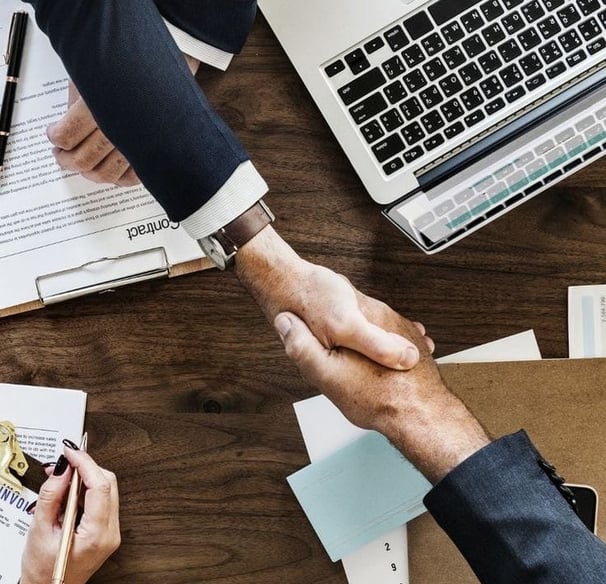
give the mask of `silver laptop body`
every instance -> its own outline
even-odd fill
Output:
[[[606,140],[606,0],[438,0],[434,2],[412,0],[258,0],[261,9],[372,198],[383,207],[383,214],[426,253],[438,252],[605,154]]]

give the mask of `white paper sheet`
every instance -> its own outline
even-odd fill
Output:
[[[63,450],[62,439],[67,438],[78,444],[82,437],[86,404],[86,394],[80,391],[0,384],[0,421],[10,421],[15,425],[19,442],[23,451],[42,462],[55,461]],[[20,495],[0,482],[0,574],[0,583],[5,584],[17,584],[20,576],[21,556],[32,517],[24,510],[37,499],[37,494],[25,488]]]
[[[343,565],[349,584],[409,584],[406,525],[394,530],[343,559]],[[296,415],[311,462],[320,460],[349,444],[368,431],[351,424],[335,406],[322,394],[293,404]],[[438,363],[507,361],[540,359],[541,356],[533,330],[530,330],[501,339],[439,359]]]
[[[0,269],[2,276],[0,287],[0,310],[39,299],[34,280],[39,276],[79,267],[102,258],[113,258],[152,248],[165,248],[170,266],[203,257],[200,248],[178,224],[170,222],[159,205],[143,187],[122,188],[96,184],[70,172],[64,171],[56,164],[46,134],[48,124],[59,119],[67,108],[67,74],[47,39],[37,27],[32,16],[29,23],[12,127],[7,149],[4,174],[0,178]],[[12,11],[26,10],[33,15],[33,8],[17,0],[1,0],[0,5],[0,44],[6,46]]]
[[[606,357],[606,285],[597,285],[593,286],[582,286],[568,287],[568,318],[569,358],[575,358]]]

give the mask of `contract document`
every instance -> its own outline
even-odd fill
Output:
[[[46,131],[48,125],[60,119],[67,109],[68,76],[45,35],[37,28],[31,7],[17,0],[3,0],[0,4],[0,44],[7,45],[12,12],[26,9],[30,15],[12,125],[6,153],[4,171],[0,178],[0,315],[6,315],[92,292],[154,277],[176,275],[210,267],[199,247],[178,224],[171,222],[154,198],[142,186],[127,188],[93,183],[72,172],[62,170],[55,161]]]

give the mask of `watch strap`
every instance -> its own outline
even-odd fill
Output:
[[[261,200],[254,205],[235,219],[214,233],[213,236],[222,247],[227,256],[234,253],[274,220],[274,216],[265,203]]]

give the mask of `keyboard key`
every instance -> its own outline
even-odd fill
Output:
[[[580,20],[581,16],[574,5],[571,4],[559,10],[556,13],[560,21],[565,28],[571,26]]]
[[[544,45],[539,48],[539,52],[545,63],[549,65],[553,62],[562,57],[562,53],[559,47],[556,42],[552,41]]]
[[[417,69],[412,71],[403,77],[403,81],[410,92],[413,93],[427,85],[427,80],[419,69]]]
[[[569,67],[575,66],[585,60],[587,57],[586,53],[582,50],[579,50],[566,58],[567,63]]]
[[[417,117],[423,113],[423,109],[417,97],[413,97],[408,99],[400,104],[400,108],[403,114],[407,120],[411,120]]]
[[[338,93],[343,101],[345,105],[349,105],[385,84],[386,79],[379,69],[375,67],[351,82],[338,89]]]
[[[382,67],[388,78],[392,79],[404,73],[406,69],[404,64],[398,56],[395,56],[382,63]]]
[[[505,63],[510,62],[518,58],[522,53],[522,51],[517,43],[514,39],[511,39],[498,46],[498,50]]]
[[[485,119],[485,114],[481,110],[477,110],[470,114],[463,119],[467,127],[471,127],[475,125]]]
[[[545,12],[541,5],[537,0],[534,0],[522,6],[521,10],[528,23],[531,23],[541,18],[545,15]]]
[[[577,0],[577,5],[580,10],[585,17],[600,9],[599,0]]]
[[[380,125],[375,119],[367,124],[361,127],[361,131],[367,143],[370,144],[374,142],[386,134]]]
[[[434,26],[425,12],[420,12],[405,20],[403,24],[406,30],[413,40],[416,40],[433,30]]]
[[[594,125],[595,121],[593,116],[588,116],[575,123],[575,128],[577,132],[581,133],[585,131]]]
[[[539,32],[545,40],[549,39],[557,34],[562,30],[560,26],[553,15],[549,17],[539,22],[537,26]]]
[[[526,87],[529,91],[533,91],[542,85],[546,82],[546,78],[543,74],[539,74],[529,79],[525,82]]]
[[[484,21],[478,11],[474,9],[462,16],[461,19],[463,26],[469,33],[476,31],[484,25]]]
[[[449,223],[447,219],[441,219],[440,221],[423,230],[423,234],[430,242],[434,243],[438,242],[452,234],[452,230],[449,226]]]
[[[469,58],[472,58],[484,52],[486,47],[480,36],[478,34],[474,34],[474,35],[470,37],[462,42],[462,46],[466,53]]]
[[[440,106],[440,109],[445,119],[449,123],[457,119],[463,115],[464,111],[461,104],[458,99],[453,99]]]
[[[437,134],[424,141],[423,145],[426,151],[430,151],[436,148],[445,142],[444,136]]]
[[[364,44],[364,48],[368,54],[372,54],[381,48],[386,44],[381,37],[376,37]]]
[[[524,48],[527,52],[541,43],[541,38],[538,34],[534,29],[529,29],[519,34],[517,38],[520,44]]]
[[[500,97],[488,103],[487,103],[484,109],[488,115],[492,115],[504,107],[505,107],[505,101]]]
[[[401,158],[397,157],[387,163],[383,166],[383,170],[388,176],[400,169],[403,168],[404,164]]]
[[[571,30],[558,37],[560,43],[565,52],[570,52],[578,48],[582,44],[582,40],[578,34],[575,30]]]
[[[467,65],[463,67],[459,70],[459,74],[464,83],[469,86],[477,81],[482,78],[482,74],[480,70],[475,63],[472,62]]]
[[[402,52],[402,56],[409,68],[413,68],[420,63],[425,60],[426,57],[419,46],[415,44],[409,47]]]
[[[461,94],[460,99],[467,111],[471,111],[482,104],[484,100],[477,88],[473,87]]]
[[[407,37],[402,28],[398,24],[384,33],[385,39],[391,48],[394,52],[398,51],[404,48],[409,42]]]
[[[412,123],[402,129],[402,134],[408,145],[411,146],[418,142],[425,137],[425,134],[419,123],[413,121]]]
[[[528,164],[534,160],[534,155],[532,152],[528,151],[523,154],[514,160],[516,167],[521,168],[525,167]]]
[[[424,64],[423,69],[429,80],[432,81],[441,77],[447,73],[447,69],[439,58],[435,58],[430,61]]]
[[[409,150],[404,153],[404,160],[409,164],[421,157],[424,153],[423,149],[419,146],[415,146],[415,147]]]
[[[328,77],[333,77],[345,69],[345,65],[342,60],[338,60],[325,67],[325,72]]]
[[[399,102],[406,97],[407,93],[402,83],[398,80],[384,87],[384,91],[385,95],[390,103],[394,104]]]
[[[435,21],[439,25],[444,24],[468,9],[476,5],[478,0],[458,0],[454,2],[451,0],[438,0],[429,7],[428,10]]]
[[[555,147],[555,144],[553,140],[549,139],[544,142],[540,144],[535,147],[535,153],[537,156],[541,156],[547,152]]]
[[[454,73],[444,78],[439,81],[439,85],[442,91],[447,98],[457,93],[463,89],[463,86],[458,78]]]
[[[390,132],[394,130],[403,125],[404,121],[398,111],[394,107],[394,109],[389,110],[381,115],[380,119],[386,131]]]
[[[427,114],[421,117],[421,122],[424,128],[428,134],[432,134],[442,128],[445,124],[444,120],[443,120],[438,111],[432,111]]]
[[[505,93],[505,98],[508,103],[512,103],[523,97],[527,93],[521,85],[520,85]]]
[[[456,194],[454,197],[455,202],[460,205],[474,197],[474,191],[470,188],[466,188],[465,190],[461,192]]]
[[[507,34],[512,35],[516,33],[520,30],[524,28],[525,22],[517,11],[515,11],[502,19],[502,24]]]
[[[430,109],[442,102],[444,99],[443,97],[435,85],[433,85],[419,93],[419,97],[422,103],[425,107],[425,109]]]
[[[503,5],[504,3],[505,8],[509,10],[516,7],[521,4],[524,0],[503,0]]]
[[[556,9],[565,3],[565,0],[543,0],[543,2],[548,11],[552,11]]]
[[[360,124],[367,120],[368,120],[388,107],[387,103],[381,93],[377,92],[364,100],[353,106],[349,110],[352,117],[357,124]]]
[[[590,55],[593,55],[602,50],[606,47],[606,41],[602,38],[600,38],[593,41],[587,46],[587,50]]]
[[[455,208],[455,204],[452,200],[448,199],[435,207],[433,211],[436,216],[440,217],[446,214],[451,211]]]
[[[445,46],[443,41],[438,33],[433,33],[425,37],[421,42],[421,44],[425,50],[428,56],[432,56],[440,52]]]
[[[499,80],[496,76],[492,76],[480,82],[480,88],[482,92],[487,99],[490,99],[499,94],[503,91],[503,87]]]
[[[404,150],[405,146],[399,134],[395,133],[387,137],[371,148],[378,162],[382,163],[393,157],[403,150]]]
[[[521,59],[519,63],[523,71],[526,76],[530,76],[538,71],[543,67],[543,64],[535,52],[534,52],[527,55]]]
[[[493,46],[505,39],[506,37],[505,33],[501,27],[498,23],[494,23],[481,31],[484,38],[486,42],[489,46]]]
[[[599,24],[595,18],[591,18],[578,25],[578,28],[585,41],[589,41],[601,33],[601,29]]]
[[[484,17],[487,21],[491,21],[495,19],[504,14],[504,9],[500,4],[498,0],[490,0],[480,5],[480,8]]]
[[[495,71],[500,68],[503,64],[500,58],[497,54],[496,51],[492,50],[479,57],[478,62],[485,73],[489,74]]]
[[[447,65],[451,69],[455,69],[461,64],[465,63],[466,59],[463,53],[459,47],[454,47],[442,53],[443,58]]]
[[[517,83],[521,81],[523,76],[520,70],[516,64],[512,64],[500,71],[499,74],[502,80],[506,87],[511,87]]]
[[[444,129],[444,134],[447,139],[451,139],[453,138],[465,130],[465,126],[460,121]]]
[[[441,29],[441,33],[447,44],[451,45],[460,40],[465,36],[465,33],[457,21],[453,21]]]
[[[365,54],[362,49],[357,49],[344,56],[345,61],[349,67],[352,73],[357,74],[361,72],[370,67],[370,64]]]
[[[436,219],[432,212],[428,212],[414,220],[414,226],[420,230],[425,228],[432,224]]]
[[[572,138],[575,136],[575,132],[573,128],[571,127],[572,128],[567,128],[555,135],[555,142],[558,143],[563,143]]]

